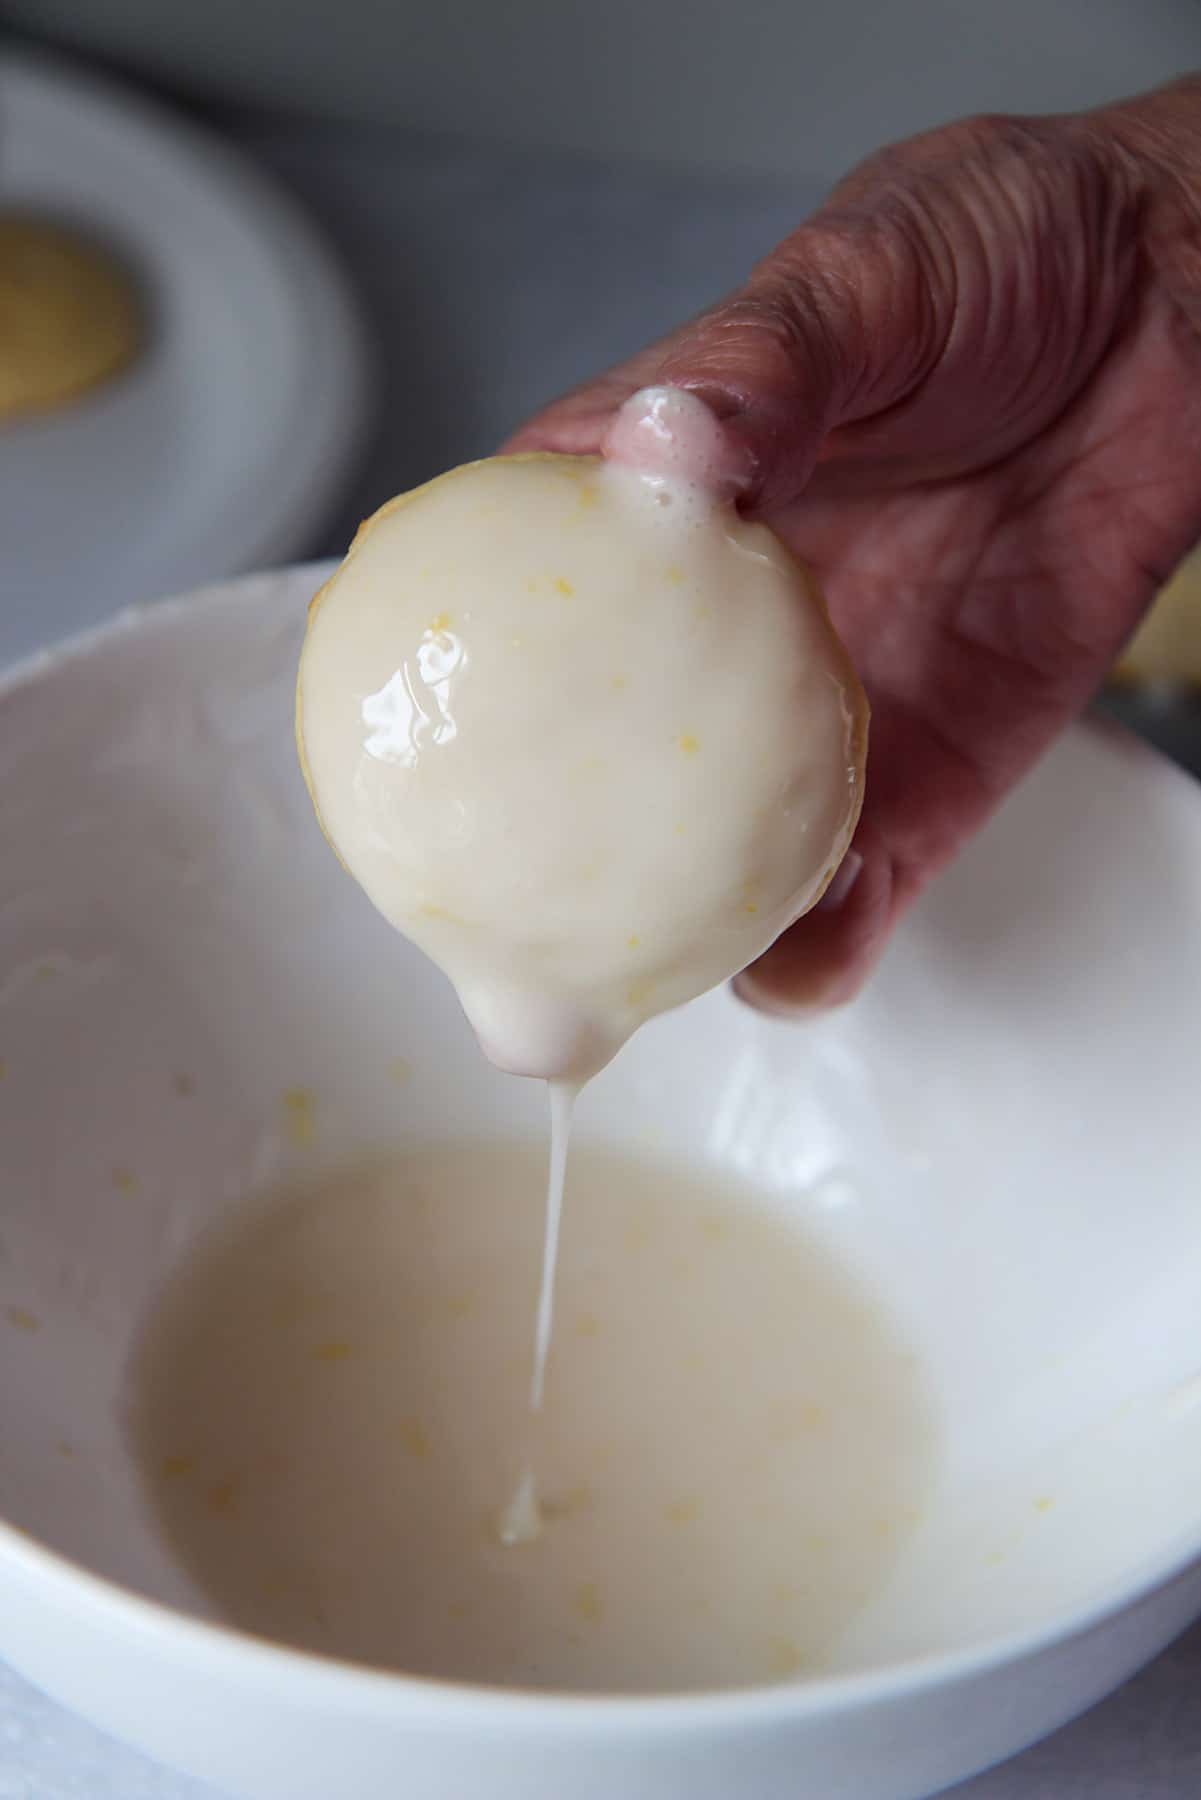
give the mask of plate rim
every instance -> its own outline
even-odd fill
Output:
[[[281,292],[288,294],[299,333],[313,354],[297,361],[294,396],[274,443],[263,442],[260,471],[267,477],[255,508],[232,505],[219,530],[213,521],[179,542],[180,573],[149,592],[133,590],[131,598],[137,605],[153,601],[173,588],[227,580],[305,553],[307,527],[329,511],[347,486],[366,449],[374,422],[371,394],[372,342],[363,307],[331,244],[297,199],[235,142],[122,79],[81,66],[69,56],[23,44],[0,44],[0,101],[9,85],[17,84],[35,105],[60,104],[64,98],[101,116],[110,130],[142,134],[171,148],[225,213],[237,213],[263,240]],[[55,628],[50,643],[78,635],[81,626],[68,620]],[[155,264],[151,233],[140,243],[152,270]],[[191,567],[201,544],[205,547],[204,571]]]

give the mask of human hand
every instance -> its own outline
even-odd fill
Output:
[[[666,383],[698,391],[721,421],[743,511],[766,521],[820,576],[834,621],[866,685],[873,711],[867,798],[854,846],[825,899],[738,980],[743,997],[772,1010],[835,1004],[856,992],[901,912],[1087,700],[1159,586],[1201,532],[1201,77],[1131,102],[1072,117],[969,119],[880,152],[838,186],[823,207],[756,267],[743,289],[657,345],[548,407],[504,447],[587,453],[602,448],[618,407],[641,386]]]

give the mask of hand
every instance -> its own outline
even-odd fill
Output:
[[[753,272],[745,288],[652,348],[547,408],[505,447],[597,451],[619,405],[640,386],[666,382],[698,391],[723,423],[733,466],[749,469],[740,507],[767,521],[820,576],[834,621],[862,676],[874,708],[865,809],[854,846],[822,905],[784,935],[738,983],[744,997],[774,1010],[837,1003],[855,993],[902,911],[1086,701],[1172,567],[1201,534],[1201,77],[1133,102],[1068,118],[969,120],[873,156]]]

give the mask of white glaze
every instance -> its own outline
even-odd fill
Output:
[[[927,1497],[937,1448],[921,1366],[885,1307],[749,1188],[678,1165],[577,1145],[563,1224],[560,1321],[537,1442],[543,1517],[528,1480],[518,1488],[529,1522],[504,1549],[490,1528],[522,1437],[529,1333],[543,1223],[538,1150],[487,1140],[417,1146],[245,1207],[165,1287],[134,1367],[135,1441],[167,1540],[225,1617],[282,1642],[414,1673],[562,1690],[646,1692],[812,1677],[895,1571]]]
[[[503,1068],[552,1080],[552,1143],[529,1409],[531,1432],[540,1415],[551,1338],[558,1240],[573,1095],[646,1018],[697,995],[740,970],[818,897],[850,841],[862,793],[863,699],[812,582],[765,529],[741,523],[729,500],[737,480],[719,422],[691,393],[653,388],[631,398],[608,433],[607,458],[497,460],[458,471],[375,516],[315,605],[298,682],[297,735],[315,804],[333,846],[382,912],[448,973],[485,1051]],[[541,1529],[535,1464],[527,1459],[497,1526],[503,1544],[527,1544]]]
[[[511,1072],[583,1080],[602,1067],[643,1020],[696,996],[744,967],[818,898],[848,844],[860,804],[865,713],[861,693],[811,580],[765,527],[744,523],[723,496],[720,428],[693,396],[653,390],[634,400],[613,431],[615,451],[642,458],[641,468],[592,458],[511,458],[470,465],[390,505],[369,521],[314,608],[298,683],[298,729],[314,802],[331,843],[383,914],[448,973],[487,1054]]]
[[[573,1112],[579,1089],[572,1083],[553,1081],[547,1084],[550,1109],[550,1142],[539,1291],[535,1319],[534,1350],[530,1382],[527,1427],[532,1432],[542,1414],[555,1311],[555,1294],[566,1174]],[[499,1521],[498,1534],[502,1543],[509,1546],[531,1542],[538,1537],[543,1527],[532,1444],[513,1494]]]

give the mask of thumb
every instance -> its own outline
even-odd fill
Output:
[[[943,306],[930,289],[928,269],[906,234],[869,214],[822,213],[799,228],[752,271],[746,285],[661,341],[553,402],[503,445],[504,452],[540,449],[579,454],[599,452],[616,411],[641,388],[667,386],[690,390],[706,402],[728,438],[730,464],[748,471],[740,500],[743,511],[769,515],[792,504],[804,490],[830,432],[903,401],[937,360]]]
[[[899,486],[988,468],[1052,423],[1095,371],[1138,271],[1140,191],[1101,114],[1072,118],[962,120],[877,154],[844,180],[821,208],[755,267],[743,287],[662,341],[556,402],[528,424],[506,448],[598,451],[613,413],[639,388],[664,385],[691,389],[708,402],[748,474],[742,509],[772,517],[794,506],[820,462],[823,495]]]

